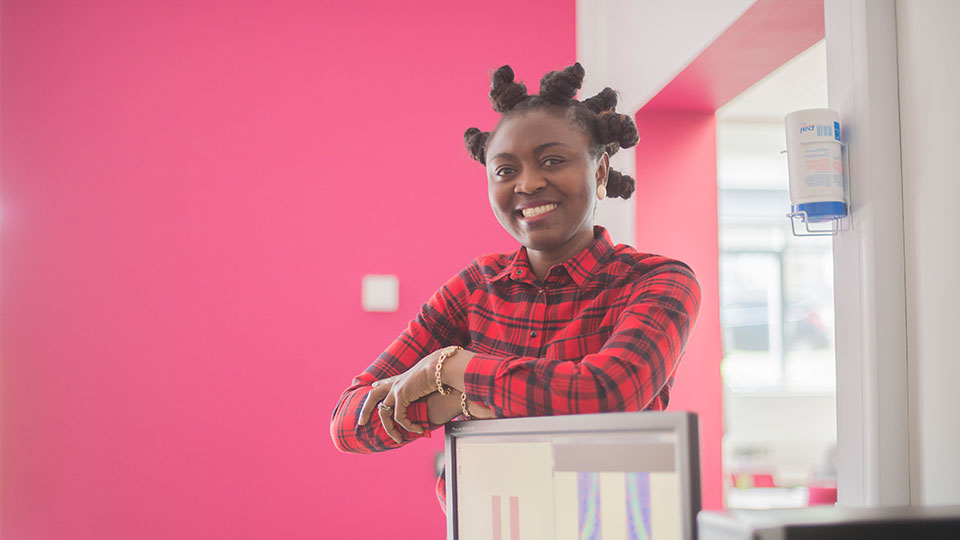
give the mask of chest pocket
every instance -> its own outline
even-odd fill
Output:
[[[609,337],[608,333],[604,331],[597,331],[576,336],[559,339],[552,342],[546,347],[546,357],[550,360],[564,361],[579,360],[587,355],[599,352]]]

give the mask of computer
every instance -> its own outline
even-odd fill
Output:
[[[697,515],[700,509],[699,453],[697,415],[686,412],[633,412],[452,422],[446,429],[447,524],[449,540],[562,540],[566,539],[629,540],[695,540]]]

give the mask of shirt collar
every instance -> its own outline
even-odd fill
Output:
[[[594,226],[594,240],[589,247],[576,256],[561,264],[578,286],[582,288],[597,272],[601,267],[614,252],[614,248],[607,230],[600,226]]]
[[[510,277],[518,281],[528,279],[532,279],[532,270],[527,255],[525,246],[522,246],[513,256],[509,263],[506,264],[502,270],[493,277],[492,281],[498,281]]]
[[[594,239],[591,245],[574,257],[562,263],[551,268],[546,281],[552,281],[555,277],[558,269],[562,267],[578,286],[582,288],[613,253],[614,249],[609,234],[606,229],[600,226],[594,226]],[[516,281],[535,282],[525,247],[521,247],[515,254],[510,262],[491,279],[497,281],[510,277]]]

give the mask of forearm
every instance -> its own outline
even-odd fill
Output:
[[[590,350],[597,351],[568,359],[550,357],[501,356],[478,354],[471,357],[463,375],[463,388],[470,399],[489,405],[498,417],[535,416],[645,410],[656,403],[659,395],[674,371],[682,353],[684,339],[681,332],[654,332],[646,328],[633,327],[621,329],[608,339]]]
[[[700,296],[699,286],[691,273],[683,267],[674,267],[649,275],[633,292],[609,333],[599,331],[583,334],[563,334],[548,344],[543,356],[500,355],[471,353],[453,356],[449,371],[444,367],[444,381],[464,391],[470,399],[491,407],[498,417],[532,416],[644,410],[660,403],[659,396],[676,370],[699,310]]]
[[[430,436],[430,431],[438,426],[428,425],[426,399],[412,403],[407,410],[408,417],[425,428],[423,435],[400,430],[404,441],[398,444],[386,432],[378,414],[373,414],[367,424],[359,425],[359,416],[365,400],[371,388],[369,385],[355,385],[343,393],[333,413],[331,421],[331,434],[335,447],[343,452],[364,453],[381,452],[402,446],[416,439]]]
[[[478,370],[467,374],[465,384],[467,395],[489,405],[497,417],[517,417],[635,411],[643,410],[650,405],[666,382],[666,377],[660,377],[644,366],[634,366],[624,369],[618,359],[599,353],[576,360],[561,361],[544,358],[512,356],[498,357],[482,355],[477,358]]]
[[[441,371],[441,381],[442,383],[455,389],[455,394],[466,392],[465,374],[467,366],[476,353],[466,350],[462,350],[446,360]],[[475,399],[471,399],[468,403],[468,411],[475,419],[489,419],[499,417],[494,410],[483,403]]]
[[[603,383],[592,376],[593,370],[581,370],[579,365],[583,360],[563,362],[553,362],[544,358],[478,355],[470,351],[463,350],[445,360],[441,372],[441,382],[455,389],[454,393],[465,392],[477,408],[483,407],[490,416],[535,416],[581,412],[605,412],[609,410],[624,410],[628,405],[620,403],[609,405],[587,397],[611,393],[600,388]],[[509,394],[507,388],[521,386],[527,394],[521,397]],[[537,384],[531,385],[526,382],[536,377],[535,370],[548,377],[537,378]],[[468,373],[467,367],[477,357],[474,367],[477,372]],[[480,376],[480,372],[493,373],[493,376]],[[567,399],[557,399],[556,394],[561,394]],[[490,403],[491,409],[480,403]],[[567,389],[562,393],[559,388]]]

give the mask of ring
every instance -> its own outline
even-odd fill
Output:
[[[385,404],[381,401],[382,402],[379,402],[377,406],[379,410],[384,411],[388,411],[393,410],[393,407]]]

